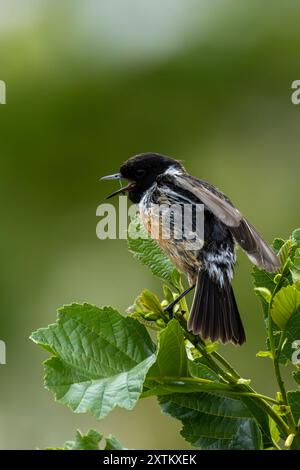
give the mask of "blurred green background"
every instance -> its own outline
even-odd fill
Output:
[[[116,185],[97,182],[100,176],[117,171],[121,162],[135,153],[157,151],[183,160],[188,171],[220,187],[271,242],[274,236],[287,237],[299,224],[299,139],[300,107],[291,104],[291,82],[300,78],[299,44],[300,3],[295,1],[173,0],[0,0],[0,78],[7,82],[7,105],[0,105],[1,225],[0,339],[7,343],[7,365],[0,366],[0,448],[30,448],[60,445],[73,437],[76,428],[86,431],[91,426],[105,433],[114,433],[125,446],[133,448],[185,448],[186,444],[179,434],[180,424],[161,414],[155,400],[145,400],[132,412],[116,410],[101,423],[86,415],[76,415],[53,400],[52,395],[43,389],[41,361],[47,356],[28,339],[31,331],[55,321],[57,307],[72,301],[88,301],[97,305],[112,304],[123,312],[144,286],[160,293],[160,284],[126,252],[126,241],[101,241],[96,238],[96,208]],[[235,290],[248,337],[246,345],[239,349],[229,345],[222,348],[225,355],[262,392],[273,394],[275,389],[270,362],[255,356],[256,351],[265,347],[262,316],[259,303],[252,290],[250,261],[240,252],[235,281]]]

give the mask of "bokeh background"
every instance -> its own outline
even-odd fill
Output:
[[[52,395],[43,389],[41,362],[47,355],[27,339],[32,331],[55,321],[57,306],[74,301],[87,301],[98,305],[111,304],[123,312],[144,286],[160,293],[160,284],[126,252],[126,241],[101,241],[96,238],[96,208],[116,185],[97,182],[100,176],[117,171],[121,162],[135,153],[155,151],[182,159],[190,172],[215,184],[226,193],[270,241],[276,236],[287,237],[299,224],[299,139],[300,107],[291,104],[291,82],[300,78],[299,44],[300,3],[295,1],[168,0],[0,0],[0,78],[7,82],[7,105],[0,105],[0,194],[1,216],[0,245],[0,338],[7,343],[7,365],[0,366],[0,448],[30,448],[60,445],[74,435],[76,428],[86,431],[90,427],[116,435],[125,446],[133,448],[185,448],[186,444],[179,434],[180,424],[161,414],[155,399],[144,400],[133,412],[116,410],[100,423],[87,415],[76,415],[53,400]],[[256,351],[265,347],[262,315],[251,285],[251,264],[241,252],[235,282],[235,290],[248,336],[247,344],[239,349],[230,345],[222,348],[225,355],[262,392],[273,394],[276,389],[269,360],[255,357]]]

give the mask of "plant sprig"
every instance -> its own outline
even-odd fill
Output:
[[[294,341],[300,340],[300,228],[287,240],[276,239],[273,245],[281,261],[281,267],[277,274],[271,274],[257,268],[253,270],[255,291],[261,300],[265,319],[267,343],[266,351],[260,351],[257,356],[271,358],[279,392],[270,397],[258,392],[251,387],[249,379],[244,379],[218,351],[218,343],[205,342],[188,331],[187,322],[189,311],[185,297],[174,307],[174,317],[171,321],[163,308],[175,299],[184,289],[180,274],[161,251],[155,242],[149,238],[133,239],[129,237],[128,244],[135,257],[163,281],[163,299],[146,289],[139,294],[125,317],[111,307],[98,307],[87,304],[72,304],[59,310],[56,323],[33,333],[31,339],[53,355],[45,361],[45,387],[55,395],[56,400],[66,405],[76,413],[90,412],[99,420],[118,406],[131,411],[139,400],[152,396],[157,396],[162,411],[182,422],[183,427],[181,433],[188,443],[201,449],[300,449],[299,423],[300,413],[300,390],[287,391],[282,377],[281,368],[292,361]],[[84,442],[96,446],[101,436],[91,430]],[[294,380],[300,385],[300,372],[295,363]],[[156,330],[156,340],[150,337],[148,329]],[[142,231],[139,221],[135,219],[136,228]],[[83,442],[80,432],[76,437],[79,443]]]

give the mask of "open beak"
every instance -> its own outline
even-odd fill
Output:
[[[131,183],[124,187],[122,187],[105,198],[108,199],[109,199],[118,194],[123,193],[124,193],[133,187],[133,183]],[[117,173],[111,175],[105,176],[101,178],[100,177],[100,181],[107,180],[127,180],[120,174],[122,173]]]
[[[119,180],[126,179],[122,177],[121,173],[116,173],[111,175],[105,176],[100,178],[100,181],[105,180]]]

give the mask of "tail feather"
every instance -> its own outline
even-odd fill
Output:
[[[245,333],[239,313],[231,284],[229,279],[225,278],[225,282],[222,286],[210,277],[208,273],[205,271],[199,273],[194,299],[188,323],[188,328],[195,334],[199,334],[204,339],[209,339],[213,341],[219,340],[224,343],[229,342],[240,345],[246,341]]]

